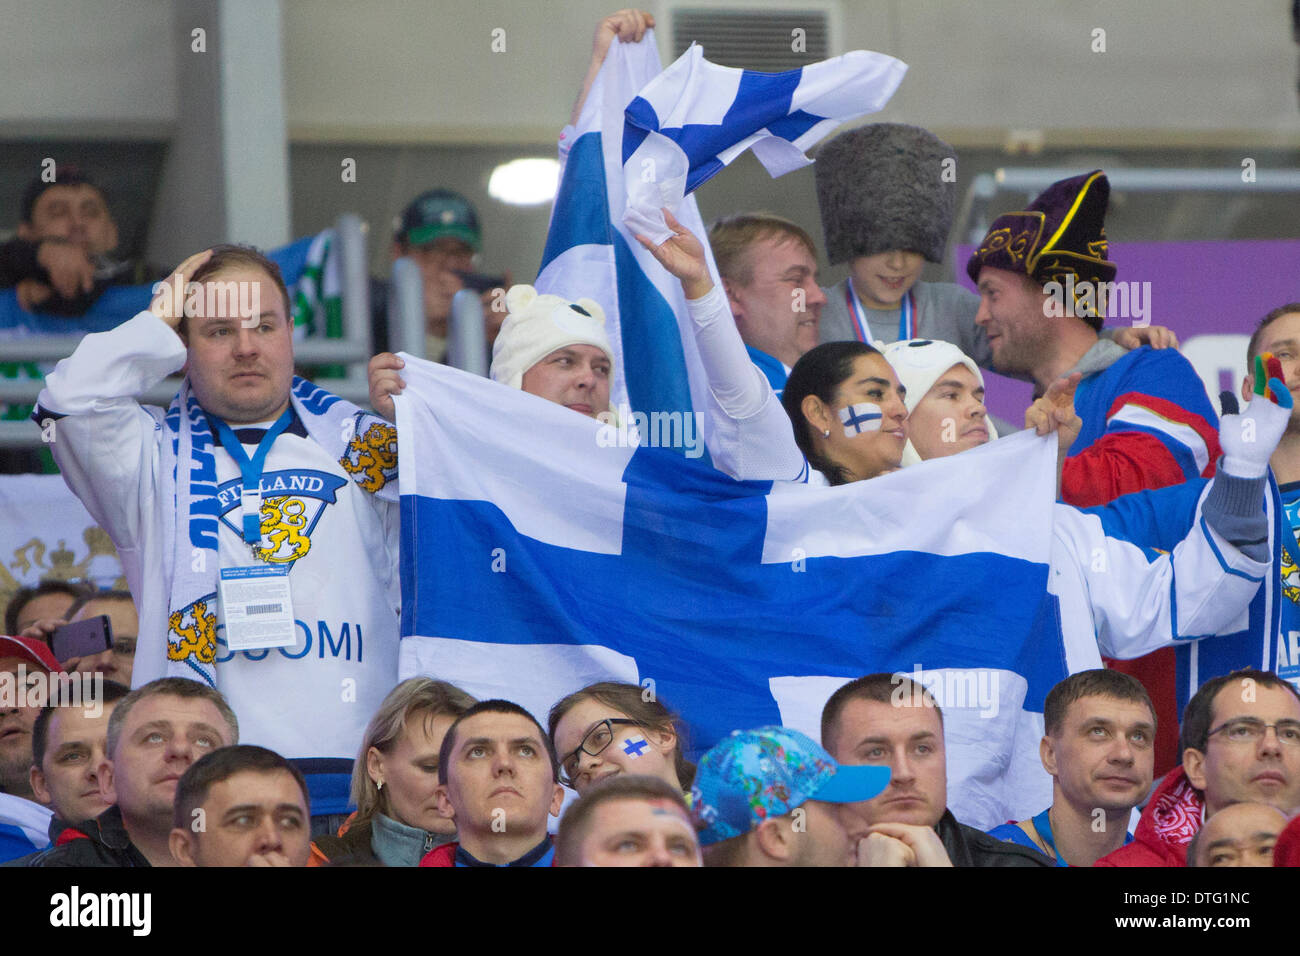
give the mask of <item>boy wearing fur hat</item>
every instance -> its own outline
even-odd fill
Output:
[[[605,313],[598,303],[585,297],[573,304],[555,295],[539,295],[533,286],[520,284],[511,288],[505,298],[507,314],[494,345],[490,377],[495,381],[534,394],[593,418],[612,409],[609,398],[614,366],[613,350],[605,330]],[[369,364],[369,381],[372,406],[391,421],[395,414],[391,396],[401,392],[406,385],[397,372],[405,363],[393,353],[380,353]]]
[[[925,262],[941,263],[953,217],[956,191],[955,178],[944,176],[944,162],[955,163],[954,148],[920,127],[880,122],[848,131],[829,140],[817,154],[814,171],[828,259],[832,265],[849,262],[850,277],[826,291],[828,301],[821,314],[820,342],[856,340],[877,344],[923,337],[951,342],[985,368],[992,366],[987,336],[974,323],[979,298],[954,283],[918,282]]]

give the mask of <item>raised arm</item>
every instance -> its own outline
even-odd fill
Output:
[[[674,235],[658,246],[642,235],[635,238],[682,284],[699,355],[712,399],[709,410],[713,426],[704,433],[710,436],[708,448],[716,467],[740,480],[797,480],[807,465],[795,442],[790,419],[763,374],[750,360],[723,291],[712,282],[701,242],[665,208],[665,222]]]

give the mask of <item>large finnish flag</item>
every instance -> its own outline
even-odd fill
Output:
[[[680,286],[633,237],[636,231],[661,241],[665,236],[660,207],[667,206],[698,237],[706,234],[691,190],[751,146],[775,176],[808,162],[802,152],[841,122],[881,108],[893,93],[907,67],[893,57],[860,51],[784,74],[765,74],[716,66],[705,61],[695,45],[665,72],[661,67],[651,31],[639,44],[613,43],[586,99],[576,125],[566,127],[560,138],[561,178],[536,285],[539,290],[574,300],[586,296],[598,301],[606,313],[616,365],[610,399],[640,412],[688,412],[705,408],[707,392]],[[717,285],[717,269],[706,246],[710,269]],[[633,229],[624,222],[633,209]]]
[[[541,719],[560,697],[598,679],[640,682],[687,719],[696,753],[734,729],[781,723],[818,737],[821,707],[836,686],[868,672],[921,672],[921,682],[935,681],[945,718],[950,805],[962,821],[985,827],[1038,812],[1050,799],[1050,784],[1038,761],[1044,696],[1068,672],[1055,606],[1046,593],[1055,473],[1054,443],[1024,435],[868,482],[833,488],[737,481],[665,449],[618,447],[619,432],[550,402],[450,368],[405,357],[407,389],[396,399],[401,446],[402,678],[423,673],[451,681],[480,698],[501,697],[518,701]]]

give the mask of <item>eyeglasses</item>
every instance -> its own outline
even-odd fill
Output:
[[[570,787],[577,772],[581,754],[585,753],[592,756],[599,756],[613,741],[613,726],[618,725],[637,725],[637,721],[623,718],[608,718],[593,726],[584,737],[578,748],[561,761],[562,782]]]
[[[1257,744],[1265,738],[1268,729],[1273,728],[1279,744],[1291,747],[1300,747],[1300,721],[1292,720],[1284,720],[1269,724],[1257,718],[1234,718],[1207,733],[1207,739],[1222,732],[1229,743],[1252,743]]]

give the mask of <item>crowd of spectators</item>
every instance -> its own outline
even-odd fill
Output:
[[[57,423],[53,452],[67,483],[117,545],[130,591],[93,591],[49,581],[11,599],[0,639],[0,855],[12,866],[1271,866],[1294,862],[1300,794],[1300,695],[1290,678],[1258,667],[1300,604],[1294,501],[1300,500],[1300,418],[1289,393],[1300,384],[1300,303],[1278,304],[1252,336],[1242,393],[1251,434],[1220,417],[1168,329],[1104,328],[1104,301],[1078,298],[1056,315],[1050,287],[1068,274],[1080,285],[1114,280],[1103,223],[1110,189],[1101,169],[1057,181],[1024,209],[997,218],[966,265],[978,292],[919,280],[925,260],[940,261],[952,221],[954,186],[931,168],[954,150],[924,129],[881,123],[844,133],[824,145],[815,170],[827,259],[850,266],[843,283],[819,286],[817,241],[798,225],[762,212],[736,212],[695,237],[666,210],[670,240],[644,244],[680,284],[726,446],[709,449],[731,477],[839,487],[982,447],[1010,429],[987,414],[983,369],[997,370],[1035,383],[1024,426],[1057,437],[1059,503],[1050,569],[1066,632],[1082,634],[1096,666],[1079,667],[1045,696],[1039,754],[1053,797],[1037,814],[983,832],[952,814],[943,708],[928,688],[901,674],[874,673],[847,680],[824,701],[819,742],[791,727],[739,727],[692,760],[692,727],[642,686],[605,680],[579,688],[537,715],[509,699],[478,700],[434,673],[399,681],[395,396],[404,389],[401,358],[383,350],[369,362],[371,413],[293,382],[291,302],[277,266],[251,248],[225,244],[190,256],[172,275],[179,284],[237,280],[259,287],[261,315],[191,313],[165,295],[117,329],[87,337],[47,378],[35,417]],[[0,248],[0,286],[14,287],[24,308],[74,315],[131,270],[110,258],[118,238],[104,195],[84,173],[68,170],[27,190],[17,238]],[[616,357],[600,305],[514,286],[486,316],[492,379],[593,418],[610,412]],[[394,221],[393,252],[420,265],[430,357],[444,358],[451,295],[477,282],[478,216],[464,197],[440,188],[418,195]],[[224,607],[269,608],[277,587],[292,588],[293,617],[320,624],[296,644],[255,635],[237,646]],[[106,617],[111,646],[58,659],[51,648],[61,626]],[[640,42],[654,17],[624,10],[597,26],[592,77],[612,42]],[[1185,668],[1168,622],[1207,642],[1239,640],[1231,652]],[[170,410],[141,406],[134,396],[183,367],[186,383]],[[1174,570],[1217,597],[1196,610],[1171,607]],[[1098,549],[1133,563],[1102,585],[1088,573]],[[72,706],[52,693],[76,680],[93,695]],[[1284,609],[1256,615],[1267,575]],[[307,685],[345,687],[340,699],[300,692]],[[227,571],[273,568],[270,583]],[[711,244],[720,286],[709,273],[703,242]],[[1139,531],[1139,509],[1161,516]],[[374,302],[381,343],[385,301]]]

